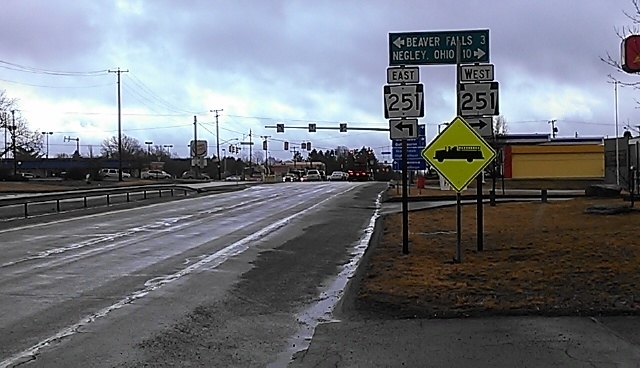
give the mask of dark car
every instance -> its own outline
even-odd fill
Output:
[[[369,179],[369,175],[367,171],[365,170],[356,169],[352,170],[348,170],[348,180],[351,181],[368,181]]]
[[[284,182],[292,182],[299,181],[299,179],[296,174],[291,173],[287,173],[289,174],[284,175],[282,179],[283,181]]]

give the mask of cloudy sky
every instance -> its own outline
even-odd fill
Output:
[[[380,132],[322,130],[312,134],[303,129],[287,129],[281,134],[264,127],[282,122],[288,127],[304,127],[312,121],[323,127],[338,127],[341,121],[352,127],[388,127],[383,115],[383,92],[388,64],[388,32],[490,29],[491,63],[495,65],[495,77],[500,83],[500,108],[511,133],[550,133],[550,119],[556,119],[560,137],[615,135],[614,84],[608,83],[610,74],[629,82],[634,77],[620,73],[600,60],[608,54],[619,58],[620,40],[615,31],[631,24],[622,11],[635,12],[631,0],[484,0],[339,1],[273,0],[105,0],[83,1],[55,0],[3,0],[0,20],[0,89],[19,100],[19,113],[27,119],[32,130],[54,132],[49,141],[51,153],[73,153],[76,142],[65,142],[65,138],[80,138],[82,155],[99,152],[101,141],[117,134],[117,76],[109,71],[122,70],[122,132],[141,141],[153,141],[155,145],[173,145],[171,152],[183,157],[189,154],[187,146],[192,138],[194,114],[198,121],[198,138],[208,140],[210,154],[216,151],[215,109],[221,109],[219,120],[220,140],[225,151],[230,143],[249,140],[249,131],[259,143],[262,136],[270,136],[270,155],[280,158],[292,157],[282,147],[285,140],[294,144],[310,141],[315,149],[372,146],[378,155],[390,147],[388,133]],[[421,66],[420,71],[425,88],[425,119],[428,141],[436,134],[438,125],[455,116],[455,66]],[[619,129],[640,124],[633,91],[628,87],[619,89]]]

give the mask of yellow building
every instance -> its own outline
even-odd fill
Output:
[[[538,144],[513,145],[504,147],[504,167],[505,177],[517,179],[546,178],[554,179],[577,178],[605,178],[604,144],[602,139],[560,139]]]

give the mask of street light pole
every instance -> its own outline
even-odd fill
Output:
[[[223,154],[223,172],[226,173],[226,152],[224,148],[222,148]],[[221,177],[220,179],[222,179]]]
[[[167,144],[169,145],[163,145],[163,147],[167,149],[167,152],[170,159],[171,157],[171,148],[174,146],[171,144]]]

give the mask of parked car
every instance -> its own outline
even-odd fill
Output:
[[[225,178],[225,181],[240,181],[242,180],[241,177],[240,177],[236,175],[231,175],[233,176],[229,176]]]
[[[172,175],[165,171],[161,170],[144,170],[146,171],[142,171],[141,176],[142,179],[171,179]]]
[[[28,179],[34,179],[38,177],[40,177],[31,173],[21,173],[18,175],[20,175],[25,178]]]
[[[307,170],[306,174],[301,178],[301,181],[322,181],[321,176],[318,170],[314,169],[309,169],[311,170]]]
[[[205,173],[201,173],[198,175],[197,176],[195,171],[186,171],[182,174],[181,178],[184,179],[195,179],[210,180],[210,176],[209,175]]]
[[[340,171],[333,171],[329,178],[330,181],[346,181],[348,177],[348,174],[344,172]]]
[[[119,169],[102,169],[100,172],[103,178],[119,178]],[[122,177],[125,178],[129,178],[132,176],[128,173],[124,172],[122,172]]]

